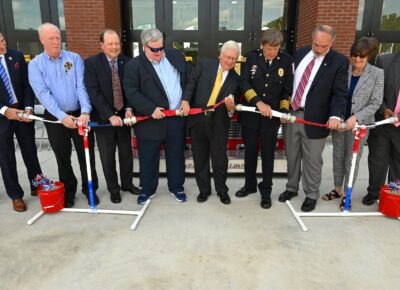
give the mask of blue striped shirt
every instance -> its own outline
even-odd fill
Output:
[[[61,121],[68,115],[64,112],[75,111],[80,109],[81,113],[91,113],[91,106],[87,92],[84,83],[84,64],[81,58],[78,54],[71,52],[62,50],[58,58],[52,58],[44,52],[37,56],[30,62],[28,67],[30,84],[41,104],[54,116]]]

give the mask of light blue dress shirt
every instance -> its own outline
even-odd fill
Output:
[[[30,62],[28,67],[30,84],[36,96],[44,107],[54,116],[61,121],[68,115],[64,112],[75,111],[80,109],[81,113],[91,113],[91,106],[87,92],[84,83],[84,64],[81,58],[78,54],[71,52],[62,50],[58,58],[53,58],[49,56],[44,52],[37,56]]]
[[[165,55],[161,59],[159,63],[152,61],[151,62],[163,86],[168,98],[169,102],[169,109],[175,110],[179,108],[181,103],[182,93],[182,89],[180,81],[180,75],[177,69],[170,63]]]

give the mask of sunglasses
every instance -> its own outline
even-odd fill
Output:
[[[153,48],[149,46],[147,46],[150,50],[151,52],[156,53],[161,51],[165,48],[163,47],[157,48]]]
[[[356,55],[352,55],[352,57],[357,58],[357,57],[362,58],[366,58],[367,56],[368,55],[360,54],[354,54]]]

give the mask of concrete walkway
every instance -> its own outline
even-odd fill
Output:
[[[100,215],[69,213],[59,213],[46,215],[30,226],[25,223],[40,210],[39,199],[26,195],[27,212],[17,213],[12,210],[11,202],[5,193],[2,180],[0,192],[0,289],[137,289],[206,290],[307,289],[399,289],[400,281],[399,269],[400,263],[400,220],[382,217],[322,218],[303,218],[310,231],[303,232],[285,204],[279,203],[276,198],[285,188],[286,178],[274,178],[273,205],[270,210],[263,210],[259,205],[259,195],[255,194],[243,199],[234,198],[234,192],[242,186],[244,181],[239,177],[231,177],[228,181],[233,204],[227,206],[221,203],[214,193],[204,205],[196,203],[197,189],[194,178],[186,178],[185,188],[189,198],[188,202],[180,204],[169,195],[165,179],[161,177],[158,192],[135,232],[128,229],[134,218],[128,216]],[[101,202],[98,208],[133,210],[141,208],[136,204],[136,196],[123,192],[121,204],[115,205],[110,202],[99,159],[97,166],[100,183],[99,195]],[[368,177],[366,158],[369,150],[365,150],[352,203],[353,211],[377,211],[377,205],[366,207],[361,204],[361,198],[366,192]],[[332,148],[328,143],[324,153],[323,181],[321,187],[322,194],[332,189]],[[52,151],[47,151],[47,143],[39,154],[44,173],[55,180],[58,176],[55,159]],[[317,211],[338,212],[338,201],[325,202],[320,199],[317,204]],[[27,193],[29,188],[25,170],[18,149],[17,154],[21,182]],[[75,208],[88,208],[86,198],[78,192]],[[298,198],[293,199],[293,204],[298,210],[305,196],[301,191]],[[133,181],[138,186],[138,178]]]

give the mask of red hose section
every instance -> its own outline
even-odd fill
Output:
[[[321,124],[309,121],[304,120],[296,117],[295,121],[296,123],[300,123],[302,124],[314,126],[321,127],[327,127],[327,125],[325,124]]]

